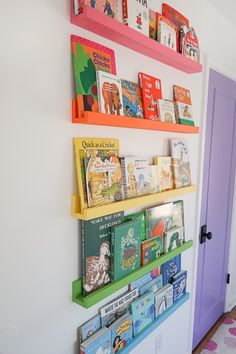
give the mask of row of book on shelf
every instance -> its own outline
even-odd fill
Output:
[[[129,285],[129,290],[122,295],[106,305],[99,309],[99,313],[81,326],[79,328],[80,354],[104,353],[109,354],[122,352],[132,341],[132,340],[156,319],[179,300],[186,293],[187,277],[187,271],[181,269],[181,255],[179,255],[159,267],[154,269]]]
[[[72,53],[74,65],[75,86],[76,90],[78,111],[79,117],[83,116],[85,111],[100,112],[118,116],[125,116],[135,118],[142,118],[150,120],[189,125],[194,125],[192,110],[191,94],[189,90],[177,85],[173,85],[173,99],[163,99],[162,92],[162,85],[161,80],[146,73],[139,73],[138,78],[138,82],[134,82],[122,79],[117,75],[114,50],[77,36],[72,35]]]
[[[200,52],[198,39],[195,30],[190,24],[189,19],[177,10],[165,3],[162,4],[162,13],[157,12],[150,8],[148,0],[74,0],[74,6],[75,14],[83,13],[85,5],[89,6],[115,19],[123,21],[124,24],[174,50],[197,62],[200,62]],[[122,5],[122,19],[118,14]]]
[[[141,156],[132,156],[120,157],[120,148],[118,139],[80,138],[74,138],[74,150],[81,211],[86,207],[93,207],[110,203],[147,194],[156,193],[175,188],[179,188],[191,185],[190,161],[187,140],[175,138],[170,140],[170,144],[171,156],[157,156],[153,158],[153,164],[149,166],[149,160]]]

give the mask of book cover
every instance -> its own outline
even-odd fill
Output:
[[[79,328],[79,333],[80,343],[84,342],[86,340],[90,337],[100,329],[101,329],[101,322],[100,315],[98,314],[92,318],[85,323],[81,326]]]
[[[165,253],[171,252],[173,250],[178,247],[182,245],[184,241],[183,228],[184,227],[176,227],[166,232],[164,244],[165,244]]]
[[[181,269],[181,255],[179,255],[175,257],[163,264],[161,269],[163,277],[163,284],[165,285],[168,283],[172,283],[173,279],[173,278]]]
[[[130,304],[132,316],[133,316],[133,333],[134,337],[138,334],[154,320],[155,311],[154,306],[154,293],[152,292],[148,292]]]
[[[144,114],[144,118],[147,119],[154,120],[158,120],[157,101],[158,99],[162,99],[162,91],[161,80],[152,76],[148,75],[144,73],[139,73],[139,81],[141,89],[143,105]]]
[[[198,63],[200,62],[200,51],[198,39],[195,31],[193,27],[189,27],[185,25],[181,27],[180,32],[180,52],[188,58]]]
[[[149,10],[149,37],[155,40],[157,40],[157,19],[156,12],[154,10],[150,9]]]
[[[179,188],[187,186],[191,184],[190,162],[188,144],[186,140],[182,139],[170,139],[170,144],[172,160],[173,171],[174,185],[175,188]]]
[[[160,14],[157,13],[157,40],[162,44],[175,51],[177,51],[177,36],[178,28],[168,19],[164,16]]]
[[[135,300],[139,295],[138,289],[131,289],[133,290],[127,292],[123,295],[114,300],[100,309],[101,323],[102,327],[111,325],[113,323],[119,318],[125,314],[129,312],[129,307],[131,302]]]
[[[113,227],[112,230],[112,277],[113,281],[117,281],[117,280],[122,278],[129,274],[140,266],[140,255],[141,233],[141,220],[133,220]]]
[[[123,175],[123,179],[124,191],[125,198],[130,198],[145,194],[150,194],[150,174],[149,163],[147,159],[140,157],[121,157],[121,163]]]
[[[123,198],[123,193],[122,170],[120,160],[117,156],[106,156],[102,157],[92,157],[84,160],[85,164],[86,176],[86,185],[88,202],[88,206],[91,207],[102,205],[122,200]]]
[[[111,227],[120,224],[124,221],[124,212],[119,212],[117,213],[108,215],[87,221],[83,220],[81,222],[82,244],[82,267],[83,289],[83,296],[84,296],[102,287],[111,281],[111,241]]]
[[[120,318],[113,323],[109,328],[111,331],[112,352],[113,353],[119,353],[125,348],[129,345],[132,340],[133,337],[132,332],[132,315],[128,314],[125,314]]]
[[[139,291],[139,295],[141,296],[145,294],[146,292],[151,291],[155,293],[163,287],[163,278],[161,273],[159,276],[149,282],[145,284],[141,287],[140,287]]]
[[[115,75],[102,71],[98,70],[97,73],[98,98],[99,106],[99,111],[103,113],[120,116],[124,115],[123,111],[122,92],[121,79]]]
[[[147,36],[149,36],[149,11],[148,0],[122,0],[123,16],[123,23],[143,34]]]
[[[121,79],[122,89],[122,93],[123,107],[124,115],[128,117],[143,118],[143,107],[142,103],[141,90],[139,84],[126,80]]]
[[[95,354],[103,353],[110,354],[111,352],[111,331],[107,328],[102,328],[80,345],[80,354]]]
[[[160,192],[160,166],[158,165],[151,165],[149,166],[150,172],[150,193],[156,193]]]
[[[154,279],[159,275],[161,274],[161,267],[156,267],[158,268],[155,268],[151,271],[143,276],[139,278],[133,282],[129,284],[129,290],[138,289],[138,290],[144,285],[150,281]]]
[[[174,104],[172,101],[164,99],[158,99],[157,103],[158,115],[159,117],[162,122],[172,123],[176,123],[175,115],[175,111]]]
[[[172,158],[170,157],[154,157],[153,162],[154,160],[154,164],[157,164],[159,167],[160,188],[160,191],[169,190],[169,189],[173,189],[174,184],[173,183],[173,177],[172,162]]]
[[[141,242],[145,240],[146,240],[146,217],[145,212],[138,212],[133,214],[127,215],[125,217],[125,222],[127,221],[136,220],[140,220],[141,222]]]
[[[118,0],[97,0],[95,1],[97,1],[97,7],[98,11],[99,11],[108,16],[112,18],[117,19],[118,5]],[[94,2],[95,0],[94,0],[90,0],[90,2]]]
[[[102,139],[96,138],[74,138],[73,140],[75,160],[77,175],[78,188],[79,194],[80,205],[81,211],[88,206],[87,199],[86,176],[84,161],[87,158],[94,157],[115,156],[119,156],[120,149],[119,144],[119,139],[112,139],[106,138]]]
[[[156,292],[154,299],[155,299],[155,317],[157,318],[159,316],[171,306],[173,305],[173,285],[169,284],[166,284],[163,288]]]
[[[141,264],[142,266],[150,262],[151,261],[156,259],[160,257],[161,253],[161,242],[159,237],[155,237],[153,238],[152,238],[142,242],[141,245]]]
[[[89,111],[98,112],[98,98],[97,91],[96,70],[102,70],[109,73],[116,74],[115,54],[113,50],[94,42],[78,36],[72,35],[71,38],[72,54],[74,70],[76,92],[79,116],[82,117],[85,111]]]
[[[176,302],[182,296],[185,294],[186,294],[187,280],[187,271],[181,271],[179,275],[178,272],[173,278],[173,284],[172,282],[173,288],[173,301]]]
[[[192,112],[192,108],[191,95],[190,91],[186,89],[176,85],[175,84],[173,88],[174,92],[174,96],[176,111],[176,116],[178,123],[183,124],[181,123],[185,121],[183,120],[188,120],[194,124],[193,119]]]
[[[183,200],[173,201],[173,227],[183,227],[183,232],[184,242],[185,240],[185,227],[184,220],[184,204]]]

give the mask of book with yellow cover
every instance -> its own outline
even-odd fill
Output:
[[[159,166],[159,170],[160,186],[160,191],[169,190],[169,189],[173,189],[173,179],[172,162],[172,158],[168,156],[166,157],[161,156],[159,157],[154,157],[153,161],[154,163],[155,164]]]

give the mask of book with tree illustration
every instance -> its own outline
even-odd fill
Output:
[[[162,99],[162,91],[161,80],[152,76],[148,75],[144,73],[139,73],[139,81],[141,89],[143,103],[144,117],[146,119],[153,120],[157,120],[159,119],[157,107],[157,101],[158,99]]]
[[[141,90],[139,84],[126,80],[121,79],[122,85],[122,89],[123,107],[124,115],[130,117],[143,118],[143,108],[142,103]]]
[[[78,36],[72,35],[71,38],[72,49],[72,53],[74,68],[75,83],[77,100],[78,108],[78,112],[79,116],[83,116],[84,111],[98,111],[98,100],[96,76],[96,70],[101,70],[115,75],[116,73],[115,55],[113,50],[94,42]]]
[[[174,186],[175,188],[179,188],[187,186],[191,184],[190,162],[188,144],[186,140],[184,139],[170,139],[170,143],[172,160],[173,168]]]
[[[186,89],[176,85],[173,86],[175,104],[176,110],[176,116],[178,124],[194,125],[194,123],[192,113],[192,108],[191,95],[190,91]]]

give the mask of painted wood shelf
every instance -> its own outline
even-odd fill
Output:
[[[137,52],[184,72],[189,74],[202,72],[202,64],[197,63],[181,54],[174,51],[156,41],[129,27],[118,21],[113,19],[94,9],[89,6],[85,6],[83,14],[78,15],[74,15],[73,6],[73,0],[71,0],[71,15],[70,17],[71,23],[117,43]]]
[[[72,298],[74,302],[82,306],[82,307],[89,308],[94,305],[111,295],[125,286],[151,271],[155,268],[159,266],[192,247],[194,241],[190,240],[185,243],[179,247],[168,253],[163,255],[157,259],[141,267],[133,272],[127,276],[96,291],[94,293],[90,294],[85,297],[82,296],[82,279],[80,278],[72,283]]]

